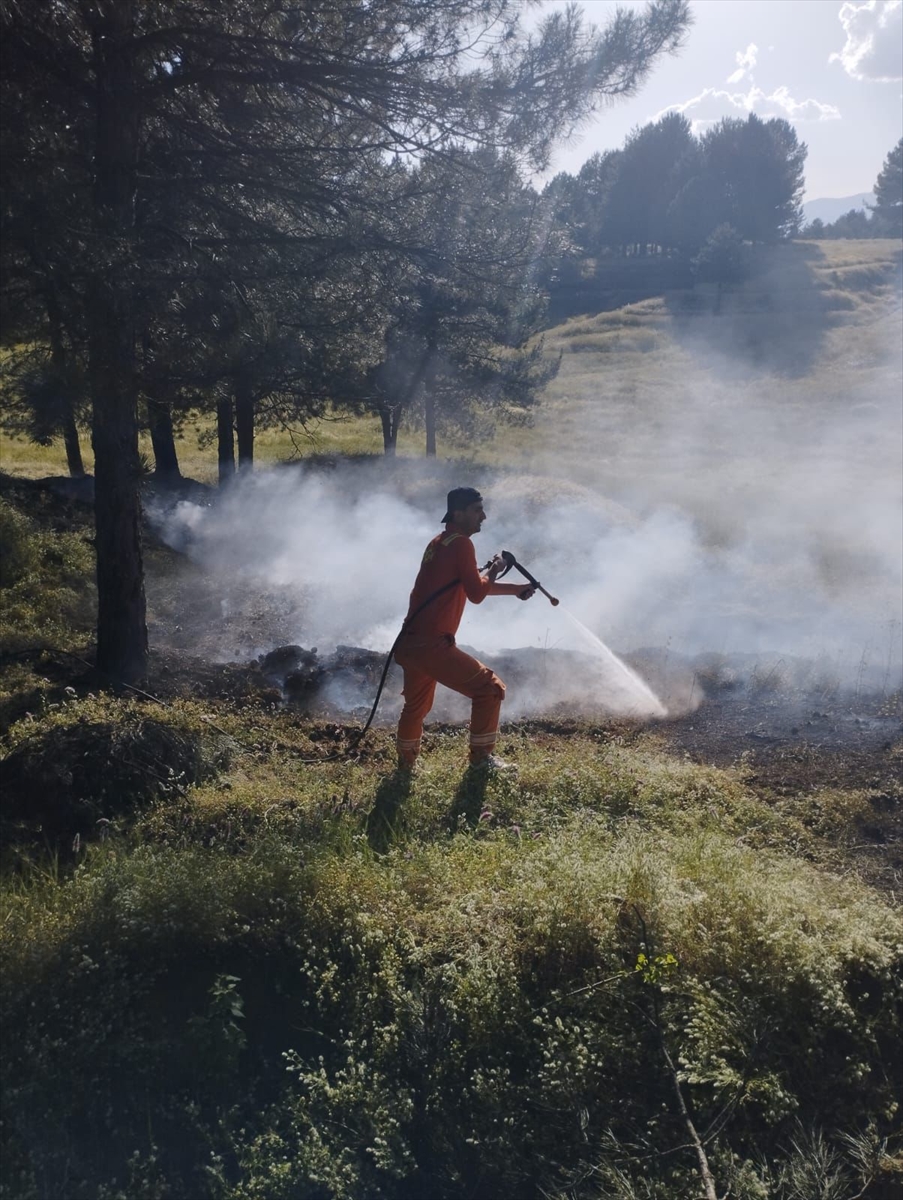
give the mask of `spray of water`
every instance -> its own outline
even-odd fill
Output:
[[[667,716],[667,709],[640,676],[618,657],[608,646],[565,607],[561,605],[561,610],[569,619],[584,639],[600,653],[607,666],[614,670],[623,684],[635,698],[637,708],[644,715],[663,717]]]

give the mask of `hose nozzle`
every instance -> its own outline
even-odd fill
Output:
[[[560,601],[549,593],[534,577],[533,575],[520,564],[512,553],[506,550],[501,550],[500,555],[507,565],[507,569],[515,568],[528,580],[531,585],[544,594],[553,606],[558,606]]]

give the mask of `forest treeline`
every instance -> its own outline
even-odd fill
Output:
[[[794,234],[800,228],[806,147],[787,120],[763,120],[752,114],[745,120],[725,118],[697,138],[686,116],[673,112],[632,132],[621,149],[591,156],[576,176],[560,174],[546,188],[557,220],[573,229],[575,247],[585,255],[697,254],[716,230],[728,225],[742,241],[775,242]]]
[[[829,226],[818,220],[803,227],[801,202],[807,146],[799,141],[793,127],[784,119],[725,118],[696,137],[688,120],[680,113],[670,113],[632,132],[621,149],[593,155],[576,175],[560,174],[551,181],[543,194],[551,203],[556,222],[571,231],[573,251],[581,258],[677,253],[697,258],[718,230],[718,241],[724,241],[728,229],[738,243],[774,243],[792,236],[819,237],[899,237],[903,232],[903,139],[889,152],[875,185],[875,204],[870,212],[851,211]]]
[[[558,175],[541,193],[529,182],[548,167],[552,146],[605,101],[635,92],[661,55],[678,49],[691,21],[686,0],[656,0],[643,11],[618,12],[600,29],[587,25],[577,8],[559,8],[529,32],[507,0],[245,1],[214,9],[190,1],[8,2],[0,12],[2,87],[3,424],[41,440],[63,437],[71,474],[84,473],[78,428],[90,427],[95,466],[100,664],[119,677],[139,675],[147,656],[139,523],[139,427],[149,429],[158,479],[179,479],[176,435],[188,412],[208,414],[216,434],[221,482],[253,464],[255,429],[275,425],[302,435],[307,423],[333,409],[379,415],[387,454],[393,454],[402,417],[421,421],[428,455],[444,429],[472,430],[501,412],[526,412],[558,366],[541,344],[548,297],[577,256],[677,254],[714,274],[732,271],[738,243],[776,241],[798,231],[806,149],[788,122],[728,119],[696,138],[685,118],[675,113],[634,132],[621,150],[592,158],[576,177]]]
[[[863,209],[851,209],[829,224],[817,218],[802,228],[800,237],[812,239],[854,239],[888,237],[898,238],[903,236],[903,137],[887,155],[875,185],[875,204]]]

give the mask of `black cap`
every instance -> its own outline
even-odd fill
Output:
[[[441,522],[447,523],[453,520],[453,511],[462,510],[474,503],[482,503],[482,495],[475,489],[468,486],[451,490],[447,495],[447,511]]]

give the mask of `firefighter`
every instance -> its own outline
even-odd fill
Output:
[[[448,492],[444,528],[427,546],[410,598],[408,615],[394,654],[404,673],[404,705],[396,734],[399,768],[412,769],[419,755],[423,723],[432,706],[437,682],[472,699],[470,730],[470,765],[478,769],[499,770],[508,766],[493,754],[498,735],[500,707],[505,694],[505,684],[485,665],[456,647],[455,637],[467,599],[479,605],[487,595],[511,595],[527,601],[536,591],[530,584],[503,584],[495,581],[506,565],[500,555],[493,559],[484,575],[479,572],[471,536],[479,532],[486,517],[480,492],[467,486]]]

